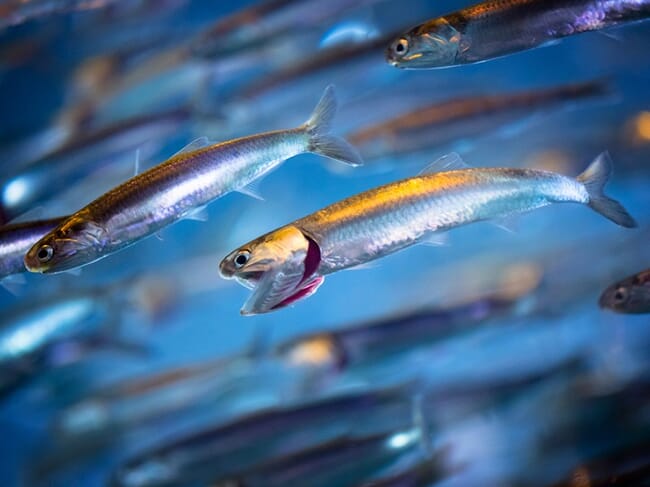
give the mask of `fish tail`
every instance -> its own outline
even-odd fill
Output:
[[[310,136],[309,146],[308,151],[354,166],[362,165],[363,161],[357,150],[344,139],[330,133],[332,122],[337,108],[337,104],[333,86],[329,85],[325,90],[319,102],[308,121],[305,123],[304,128]]]
[[[584,172],[577,177],[577,180],[583,184],[589,196],[588,206],[608,219],[621,226],[628,228],[638,227],[636,221],[619,202],[608,197],[604,192],[604,188],[610,177],[612,172],[612,162],[608,153],[604,152],[598,156],[587,168]]]

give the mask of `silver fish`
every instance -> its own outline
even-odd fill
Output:
[[[418,243],[434,239],[436,234],[464,224],[508,216],[542,207],[553,203],[572,202],[584,204],[621,226],[634,227],[636,222],[619,203],[604,194],[603,189],[611,174],[611,159],[603,153],[576,179],[550,172],[526,169],[492,168],[466,169],[459,156],[454,154],[435,162],[424,174],[382,186],[345,199],[251,241],[225,257],[220,264],[221,275],[227,279],[234,278],[254,291],[240,312],[246,315],[268,312],[291,304],[314,293],[328,274],[363,264]]]
[[[353,165],[361,164],[360,155],[345,141],[328,133],[336,108],[336,103],[333,88],[329,85],[311,117],[304,125],[294,129],[274,131],[236,139],[181,153],[120,185],[72,215],[32,247],[25,257],[25,265],[31,272],[54,273],[88,264],[133,244],[171,224],[196,212],[212,201],[232,191],[240,190],[253,181],[262,177],[288,158],[307,152],[315,153]]]
[[[415,27],[392,42],[386,52],[386,58],[389,63],[399,68],[420,69],[447,67],[484,61],[544,45],[567,36],[606,28],[650,17],[650,1],[646,0],[489,0],[467,8],[426,22]]]

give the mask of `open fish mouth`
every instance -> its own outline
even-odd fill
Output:
[[[251,290],[255,289],[264,275],[265,271],[251,271],[249,272],[243,272],[240,274],[235,276],[235,280],[240,284],[245,287]]]

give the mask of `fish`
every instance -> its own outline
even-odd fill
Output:
[[[26,22],[57,14],[62,14],[77,11],[100,9],[108,6],[117,2],[119,0],[10,0],[0,5],[0,29],[5,29],[12,26],[16,26]]]
[[[606,96],[610,91],[606,82],[598,80],[515,93],[505,93],[490,95],[473,95],[454,98],[422,107],[381,122],[367,126],[348,134],[347,138],[361,153],[365,160],[398,156],[458,142],[468,140],[513,124],[533,115],[577,102],[581,100]]]
[[[2,178],[0,185],[0,219],[11,220],[39,205],[46,206],[51,205],[64,192],[59,185],[51,185],[53,179],[60,181],[65,188],[74,187],[103,171],[119,170],[124,168],[124,159],[127,163],[127,177],[133,174],[131,167],[136,165],[136,153],[141,150],[144,156],[155,154],[168,138],[178,131],[190,118],[190,110],[186,107],[177,110],[134,118],[99,129],[89,131],[71,139],[43,158]],[[86,196],[85,203],[91,199]]]
[[[53,229],[57,227],[66,217],[60,217],[51,219],[10,224],[0,226],[0,280],[9,276],[26,272],[24,264],[24,257],[26,253],[33,245],[37,241]]]
[[[302,153],[311,152],[357,166],[362,162],[356,150],[344,140],[328,133],[336,108],[336,100],[333,87],[328,86],[309,120],[298,128],[263,133],[197,148],[195,144],[164,162],[138,175],[100,197],[75,213],[34,245],[25,255],[25,266],[30,272],[55,273],[89,264],[127,247],[177,221],[194,215],[210,202],[232,191],[246,191],[246,186],[265,175],[285,160]]]
[[[489,0],[422,23],[395,39],[386,50],[386,61],[395,67],[407,69],[427,69],[448,67],[481,62],[553,43],[562,38],[576,34],[607,28],[650,18],[650,1],[646,0]]]
[[[341,437],[291,455],[265,462],[249,470],[220,481],[203,484],[207,487],[229,487],[233,486],[260,487],[277,487],[291,485],[317,487],[346,486],[358,485],[369,480],[378,473],[419,450],[420,434],[416,427],[402,430],[359,437]]]
[[[417,347],[430,344],[443,339],[455,332],[478,326],[488,321],[507,317],[516,313],[518,305],[524,297],[504,298],[496,296],[484,296],[472,301],[449,307],[424,309],[406,312],[398,316],[386,317],[325,332],[316,332],[289,339],[280,343],[274,347],[274,354],[281,360],[293,366],[304,366],[328,369],[335,373],[359,368],[366,364],[381,362]]]
[[[95,289],[87,291],[70,292],[65,295],[53,295],[36,304],[30,303],[5,311],[0,322],[0,395],[10,392],[45,370],[77,361],[84,355],[84,351],[90,346],[118,345],[119,341],[116,334],[116,311],[114,307],[115,302],[104,293]]]
[[[599,299],[599,304],[601,308],[606,309],[620,313],[631,314],[641,314],[650,313],[650,269],[646,269],[634,275],[628,277],[608,287],[601,295]]]
[[[434,243],[442,232],[469,223],[506,217],[556,203],[571,202],[584,204],[620,226],[632,228],[637,224],[622,205],[604,194],[604,187],[612,174],[612,162],[606,152],[596,158],[584,172],[575,179],[547,171],[510,168],[467,168],[459,155],[451,154],[436,161],[417,176],[392,183],[352,196],[259,237],[228,254],[221,262],[219,267],[222,278],[235,280],[254,291],[241,309],[243,315],[266,313],[290,305],[315,293],[327,275],[337,271],[362,265],[418,243]]]
[[[151,487],[161,485],[195,485],[208,480],[223,481],[237,473],[246,471],[267,460],[294,454],[311,447],[318,441],[331,441],[347,434],[366,434],[393,428],[401,428],[409,425],[409,415],[412,409],[408,386],[376,391],[356,392],[313,401],[302,405],[264,410],[238,418],[230,422],[203,429],[141,453],[125,462],[113,475],[113,485],[124,487]]]
[[[317,28],[353,10],[379,2],[376,0],[335,0],[325,3],[315,0],[268,0],[258,4],[242,9],[220,19],[197,35],[192,41],[192,52],[198,57],[219,58],[239,53],[243,50],[256,48],[274,38],[289,33],[295,34],[300,31]]]

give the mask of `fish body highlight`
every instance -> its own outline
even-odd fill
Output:
[[[552,204],[572,202],[587,205],[607,218],[624,227],[633,227],[637,224],[620,204],[604,195],[603,187],[611,172],[611,162],[606,154],[602,154],[576,179],[546,171],[504,168],[458,169],[425,174],[388,184],[356,195],[338,202],[252,241],[222,259],[220,270],[223,278],[235,278],[255,290],[242,309],[243,315],[268,312],[313,294],[325,276],[334,272],[361,265],[430,239],[437,233],[474,222],[503,218]],[[459,156],[448,156],[433,164],[436,170],[443,164],[459,165]],[[315,245],[309,260],[309,247]]]
[[[118,186],[74,214],[33,246],[25,257],[25,266],[32,272],[51,273],[64,271],[91,263],[126,247],[199,210],[214,200],[230,192],[239,190],[268,173],[286,159],[307,152],[315,153],[354,165],[360,164],[361,160],[355,150],[342,139],[328,133],[336,108],[333,87],[327,87],[311,118],[303,125],[294,129],[274,131],[236,139],[181,153]]]

